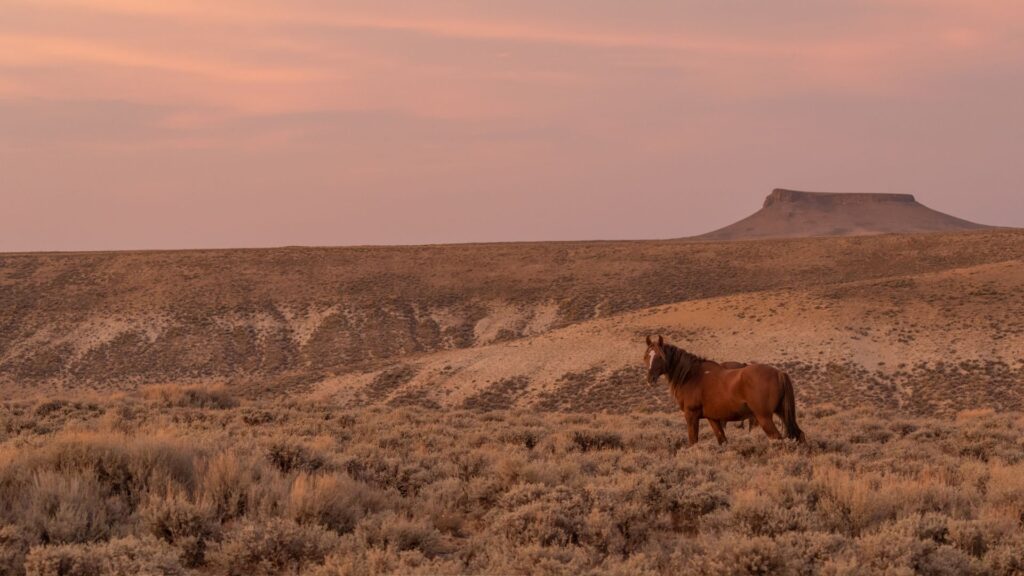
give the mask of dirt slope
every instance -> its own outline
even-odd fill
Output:
[[[1024,263],[1020,260],[896,278],[854,282],[807,290],[777,290],[692,301],[638,311],[575,325],[523,340],[409,358],[384,370],[342,376],[319,383],[314,396],[356,404],[420,405],[494,409],[521,408],[548,410],[624,412],[641,409],[672,409],[663,386],[652,391],[642,386],[643,335],[659,333],[688,349],[713,359],[768,362],[784,367],[793,375],[803,404],[832,403],[847,407],[877,405],[919,414],[953,413],[965,407],[1024,410],[1024,279]]]
[[[666,304],[769,291],[806,290],[859,281],[914,275],[1015,260],[1024,258],[1024,233],[1017,231],[984,231],[946,235],[914,235],[712,243],[674,241],[510,244],[408,247],[300,248],[253,250],[71,254],[0,254],[0,391],[15,396],[28,387],[40,391],[63,388],[128,389],[147,383],[218,381],[241,387],[255,395],[307,389],[315,383],[439,351],[468,349],[500,342],[514,342],[587,321]]]
[[[709,240],[732,240],[795,237],[850,236],[896,233],[948,232],[982,229],[986,227],[933,210],[917,202],[912,195],[904,194],[819,193],[776,189],[767,197],[761,210],[744,219],[723,228],[697,237]]]

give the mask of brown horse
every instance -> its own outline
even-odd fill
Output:
[[[775,440],[783,438],[773,422],[773,415],[778,414],[783,421],[787,437],[803,442],[805,437],[796,420],[795,396],[791,382],[787,374],[768,365],[753,364],[731,369],[695,355],[673,345],[665,343],[660,335],[656,343],[648,337],[644,361],[647,367],[647,382],[653,386],[663,374],[667,377],[673,395],[684,414],[687,423],[689,446],[698,441],[699,420],[704,417],[708,420],[720,444],[726,441],[723,425],[727,422],[745,420],[753,416],[767,435]]]
[[[720,362],[720,366],[727,369],[733,369],[744,368],[749,365],[746,363],[732,361]],[[756,418],[752,415],[746,420],[739,420],[737,423],[741,430],[746,422],[748,432],[752,431],[757,422]]]

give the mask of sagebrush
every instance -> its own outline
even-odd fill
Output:
[[[902,417],[818,406],[802,411],[809,443],[771,442],[762,434],[733,431],[727,446],[717,446],[704,428],[705,441],[687,450],[682,417],[671,413],[611,415],[367,408],[355,411],[328,404],[239,402],[197,395],[160,393],[87,401],[71,399],[7,402],[0,411],[0,574],[372,574],[376,573],[861,574],[1018,574],[1024,567],[1024,415],[973,411],[953,420]]]

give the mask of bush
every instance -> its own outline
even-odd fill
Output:
[[[185,573],[177,558],[177,552],[167,544],[151,538],[140,539],[134,536],[97,544],[73,544],[33,547],[28,555],[25,564],[25,572],[27,576],[175,576]]]
[[[713,576],[755,576],[787,573],[791,570],[781,550],[772,539],[765,537],[747,537],[741,534],[727,533],[712,541],[705,539],[703,553],[695,554],[689,557],[682,572]]]
[[[283,573],[302,573],[310,566],[322,563],[327,554],[339,543],[336,535],[320,527],[300,525],[290,520],[274,518],[264,522],[245,521],[226,535],[221,545],[208,554],[209,564],[218,570],[219,574],[231,576],[271,576]]]
[[[21,494],[8,500],[11,519],[30,534],[33,541],[58,544],[90,542],[108,538],[112,527],[125,521],[130,513],[122,500],[109,497],[91,471],[62,473],[46,470],[34,473],[30,482],[24,485]]]
[[[805,520],[806,510],[793,507],[785,507],[773,501],[763,492],[741,491],[734,496],[730,510],[736,526],[746,533],[757,535],[774,536],[791,531],[803,531],[806,527]]]
[[[263,461],[233,453],[222,453],[217,455],[208,462],[201,473],[201,484],[199,488],[199,502],[213,512],[215,519],[222,523],[232,519],[248,516],[272,515],[280,512],[286,502],[287,486],[275,471],[267,467]]]
[[[410,518],[392,513],[385,513],[366,519],[358,528],[355,535],[358,541],[367,548],[386,549],[402,552],[414,551],[428,558],[432,558],[446,551],[442,537],[436,529],[424,520]]]
[[[434,576],[441,574],[457,574],[466,572],[464,565],[457,559],[429,558],[416,551],[399,552],[393,548],[383,549],[365,547],[351,543],[326,558],[324,564],[309,571],[309,576],[373,576],[381,574],[390,574]]]
[[[13,575],[19,575],[24,574],[24,566],[25,558],[33,542],[33,538],[25,528],[13,525],[0,526],[0,574]]]
[[[213,513],[208,506],[197,505],[189,500],[184,494],[176,492],[164,498],[153,496],[139,512],[143,523],[151,535],[176,547],[181,550],[181,562],[188,567],[196,567],[203,564],[208,541],[214,536],[217,527],[213,521]]]
[[[362,518],[369,513],[381,510],[389,505],[389,498],[382,493],[371,488],[342,474],[323,475],[314,475],[300,474],[292,483],[289,495],[289,515],[300,524],[317,524],[341,534],[351,532]]]
[[[592,510],[587,519],[585,543],[603,554],[609,554],[625,557],[641,551],[648,541],[657,526],[656,517],[652,510],[634,501],[624,500],[617,505],[607,506]]]
[[[670,486],[665,497],[667,501],[667,507],[670,515],[672,530],[687,534],[696,534],[702,530],[702,522],[704,517],[720,509],[728,507],[728,495],[721,486],[708,482],[697,484],[689,482]]]
[[[1018,575],[1024,573],[1024,536],[1019,536],[1007,542],[994,546],[985,555],[983,561],[984,569],[987,573],[1000,576]]]
[[[326,459],[307,445],[285,438],[277,438],[267,446],[267,458],[280,471],[286,474],[294,471],[309,472],[315,472],[324,468],[326,464]]]
[[[578,430],[573,432],[571,437],[574,445],[580,451],[585,452],[596,450],[604,450],[613,449],[620,450],[624,448],[623,440],[621,435],[615,432],[595,430]]]
[[[151,385],[146,387],[143,392],[144,397],[165,407],[175,407],[209,409],[229,409],[238,406],[238,402],[224,385],[183,385],[167,384],[165,385]]]
[[[516,485],[502,499],[498,508],[505,511],[498,514],[493,523],[494,528],[511,542],[518,544],[537,544],[543,546],[563,546],[579,544],[585,532],[587,516],[590,510],[590,503],[586,494],[563,486],[551,488],[538,484]]]
[[[60,435],[40,450],[20,451],[0,473],[0,496],[9,501],[22,497],[46,472],[58,476],[81,478],[83,483],[92,483],[98,494],[119,499],[129,510],[134,510],[143,495],[152,488],[173,485],[189,487],[194,485],[196,476],[194,466],[197,451],[176,441],[160,439],[143,439],[117,434],[80,433]]]

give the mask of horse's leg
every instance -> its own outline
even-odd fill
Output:
[[[715,434],[719,444],[724,444],[727,440],[724,432],[723,423],[718,420],[709,419],[710,425]]]
[[[783,437],[775,426],[772,413],[768,413],[767,415],[756,415],[757,420],[761,427],[770,439],[782,439]]]
[[[685,414],[685,418],[687,423],[689,446],[692,446],[696,444],[698,440],[699,424],[700,417],[699,412],[691,411],[687,411]]]
[[[748,434],[753,431],[754,428],[757,423],[756,417],[752,414],[747,421],[747,428]],[[742,421],[740,424],[742,428]]]

